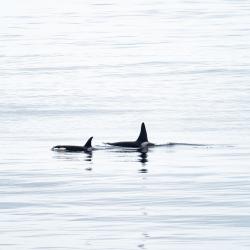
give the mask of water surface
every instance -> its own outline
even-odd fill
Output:
[[[250,175],[249,166],[250,98],[250,51],[249,47],[250,33],[250,4],[246,1],[223,1],[215,0],[204,2],[182,0],[178,1],[78,1],[53,1],[9,0],[0,11],[0,135],[1,141],[0,200],[0,248],[5,250],[28,249],[40,250],[45,249],[105,249],[109,250],[156,249],[250,249]],[[62,144],[82,145],[90,136],[94,136],[93,144],[103,147],[103,142],[133,139],[137,138],[141,121],[146,123],[149,139],[156,143],[197,143],[213,145],[201,147],[181,145],[153,148],[146,154],[135,151],[123,151],[116,149],[97,150],[90,154],[57,153],[49,150],[53,145]]]

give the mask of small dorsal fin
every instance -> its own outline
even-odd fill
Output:
[[[93,138],[94,137],[90,137],[84,146],[85,147],[87,148],[92,147],[91,142]]]
[[[141,129],[138,139],[135,141],[140,142],[142,143],[143,142],[148,142],[148,140],[146,128],[144,122],[141,124]]]

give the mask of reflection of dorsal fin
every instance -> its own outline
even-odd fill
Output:
[[[137,142],[142,142],[140,143],[144,142],[148,142],[147,134],[146,129],[144,122],[141,124],[141,129],[140,134],[137,140]]]
[[[89,148],[87,147],[92,147],[91,142],[93,138],[94,137],[90,137],[84,146],[84,147]]]

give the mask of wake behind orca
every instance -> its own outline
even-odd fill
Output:
[[[59,145],[52,147],[51,151],[68,152],[91,152],[93,149],[91,142],[92,142],[93,137],[90,137],[84,146],[65,145]]]

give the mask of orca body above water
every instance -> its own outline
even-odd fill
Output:
[[[93,148],[91,143],[93,138],[94,137],[90,137],[84,146],[65,145],[59,145],[55,146],[51,149],[52,151],[65,152],[92,152]]]
[[[147,133],[146,128],[144,123],[142,123],[141,126],[141,130],[139,136],[136,141],[123,141],[119,142],[107,143],[106,144],[114,146],[124,147],[133,148],[143,148],[148,147],[156,145],[148,141]]]
[[[150,147],[160,147],[185,146],[210,146],[206,144],[198,144],[180,143],[176,143],[172,142],[163,144],[155,144],[148,141],[147,133],[146,128],[144,123],[142,123],[140,133],[136,141],[125,141],[115,142],[105,143],[105,144],[118,147],[135,149],[141,153],[147,153]],[[93,148],[91,143],[93,138],[94,137],[90,137],[84,146],[64,145],[59,145],[55,146],[51,149],[52,151],[63,152],[81,152],[90,153],[94,150],[105,150],[111,148],[109,147],[101,147],[101,146]]]

